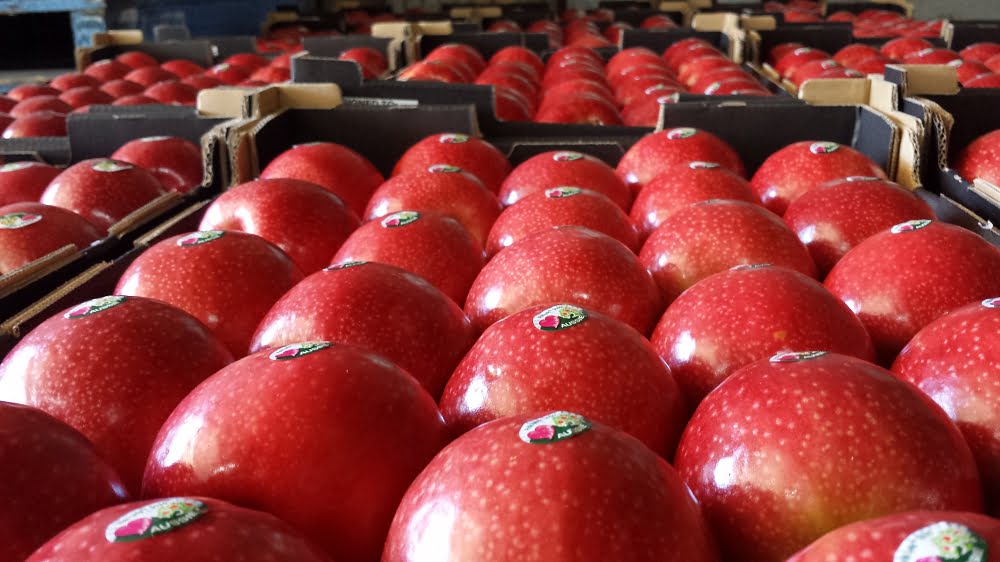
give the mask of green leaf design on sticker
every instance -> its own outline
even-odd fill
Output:
[[[547,444],[559,442],[576,436],[589,430],[592,426],[591,422],[579,414],[563,411],[556,411],[542,417],[524,423],[519,430],[519,438],[526,443],[533,444]]]
[[[443,144],[459,144],[463,143],[468,142],[470,136],[463,134],[444,134],[439,136],[438,141]]]
[[[548,308],[540,312],[533,317],[532,322],[537,329],[544,331],[558,331],[573,327],[585,321],[588,316],[585,310],[576,306],[565,304],[560,304]]]
[[[827,351],[807,351],[805,352],[784,352],[775,355],[770,358],[770,362],[775,363],[788,363],[797,362],[815,359],[827,355]]]
[[[893,234],[897,234],[919,230],[928,226],[934,221],[926,219],[917,219],[898,224],[892,227],[889,231]]]
[[[68,319],[77,319],[89,316],[109,309],[119,305],[126,301],[129,297],[121,296],[108,296],[90,300],[74,307],[63,316]]]
[[[331,347],[332,343],[325,341],[309,341],[286,345],[269,354],[269,359],[279,361],[294,359],[302,357]]]
[[[839,144],[832,142],[815,142],[810,145],[809,150],[814,154],[820,155],[823,154],[829,154],[835,152],[841,148]]]
[[[41,221],[43,217],[35,213],[12,213],[0,216],[0,229],[11,230],[23,228]]]
[[[110,173],[131,169],[135,166],[127,163],[108,159],[103,159],[91,165],[93,170],[101,172]]]
[[[689,138],[693,136],[697,133],[696,129],[688,127],[681,127],[672,129],[667,132],[667,138],[673,140],[677,140]]]
[[[153,502],[133,510],[118,518],[106,527],[104,535],[106,540],[112,543],[137,541],[173,531],[188,525],[195,521],[207,512],[208,508],[203,502],[188,498],[167,498]]]
[[[177,240],[176,245],[182,247],[190,247],[208,243],[223,237],[225,235],[225,231],[213,230],[208,231],[200,231],[188,234]]]
[[[545,196],[548,198],[562,198],[571,197],[577,195],[583,191],[579,188],[573,187],[556,187],[545,190]]]
[[[392,228],[405,226],[419,220],[420,216],[420,213],[416,211],[401,211],[391,214],[382,219],[381,225],[386,228]]]

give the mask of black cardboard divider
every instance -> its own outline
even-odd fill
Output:
[[[345,51],[354,48],[364,47],[378,50],[387,56],[392,40],[388,38],[374,37],[367,35],[349,35],[345,36],[329,36],[303,37],[303,49],[311,55],[335,58]],[[400,51],[399,56],[397,60],[401,60],[402,56]]]
[[[70,162],[70,145],[68,137],[35,137],[28,138],[0,139],[0,156],[7,162],[25,160],[37,160],[56,165],[64,165]]]
[[[256,37],[250,36],[219,36],[204,38],[211,43],[212,53],[216,62],[220,62],[235,54],[244,53],[256,53],[257,49]]]
[[[952,21],[951,23],[953,30],[949,47],[957,52],[973,44],[981,42],[1000,42],[1000,21]]]
[[[138,51],[143,52],[162,62],[174,59],[181,59],[188,60],[207,68],[213,65],[214,61],[212,44],[209,40],[198,39],[186,41],[155,43],[143,43],[127,45],[111,45],[93,50],[90,54],[90,60],[95,61],[112,58],[129,51]]]
[[[527,28],[533,23],[539,20],[551,20],[553,17],[551,6],[546,2],[540,3],[525,3],[502,5],[502,15],[498,18],[487,18],[483,20],[483,28],[488,29],[489,25],[499,20],[510,20],[515,22],[523,28]]]
[[[906,15],[906,10],[903,6],[886,3],[860,2],[829,2],[827,5],[827,13],[832,14],[839,11],[846,11],[851,13],[858,14],[867,10],[882,10],[891,11]]]
[[[161,114],[151,113],[133,115],[113,113],[88,113],[72,115],[68,122],[70,153],[74,162],[92,158],[107,157],[124,144],[134,139],[151,136],[168,136],[184,138],[198,146],[202,144],[202,137],[214,127],[222,123],[225,119],[199,117],[194,109],[185,107],[186,113],[165,112]]]
[[[419,58],[423,58],[435,48],[441,45],[451,43],[458,43],[468,45],[474,48],[487,59],[504,47],[513,46],[522,46],[538,53],[549,49],[548,36],[543,33],[514,33],[504,32],[500,33],[490,32],[462,33],[457,32],[449,35],[424,35],[418,41],[417,50]]]
[[[750,47],[760,49],[756,52],[751,53],[751,60],[765,62],[770,51],[776,46],[783,43],[798,42],[812,48],[823,50],[832,55],[842,48],[854,42],[852,27],[850,23],[824,23],[820,24],[788,24],[780,25],[772,30],[761,30],[757,32],[762,37],[758,47],[756,43]]]

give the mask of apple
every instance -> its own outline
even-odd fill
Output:
[[[969,62],[984,63],[989,59],[996,55],[1000,54],[1000,44],[993,42],[979,42],[970,45],[961,50],[959,53],[962,59]]]
[[[103,59],[90,64],[83,70],[84,74],[92,77],[103,83],[121,79],[131,71],[133,68],[114,59]]]
[[[947,64],[955,69],[959,81],[964,87],[968,87],[968,83],[980,76],[993,74],[989,68],[981,63],[958,59]]]
[[[895,560],[901,562],[968,560],[986,560],[987,552],[996,552],[1000,547],[1000,528],[996,519],[970,512],[939,511],[908,511],[850,524],[829,532],[790,558],[787,562],[824,562],[843,559]]]
[[[826,71],[839,68],[839,63],[832,59],[820,59],[811,61],[795,67],[786,78],[798,87],[808,80],[820,77]]]
[[[441,60],[458,60],[470,68],[476,74],[480,73],[487,67],[487,62],[479,52],[474,48],[468,45],[457,43],[447,43],[437,47],[424,58],[428,61]]]
[[[541,89],[537,79],[531,76],[533,70],[529,67],[515,63],[501,63],[489,67],[477,77],[474,83],[480,85],[487,85],[500,86],[515,90],[529,100],[536,100]]]
[[[138,94],[140,95],[127,95],[117,99],[111,104],[115,106],[152,105],[160,104],[160,102],[144,95]]]
[[[339,60],[355,61],[361,67],[364,79],[375,79],[385,74],[388,70],[388,62],[384,53],[376,49],[368,47],[358,47],[344,50],[338,57]]]
[[[629,106],[649,97],[656,97],[686,90],[682,86],[657,76],[645,76],[632,80],[628,80],[615,90],[615,101],[624,108],[622,114],[624,121],[625,113]]]
[[[893,378],[888,371],[860,359],[821,351],[779,354],[741,368],[701,402],[682,437],[674,464],[698,499],[727,559],[781,562],[827,532],[856,521],[915,509],[979,511],[982,506],[980,482],[972,455],[959,430],[938,406],[910,385]]]
[[[257,88],[264,87],[270,84],[265,82],[247,79],[235,85],[242,88]]]
[[[122,275],[115,290],[116,295],[138,296],[157,299],[180,308],[200,320],[227,346],[235,358],[245,355],[257,324],[278,299],[302,279],[303,275],[288,255],[259,236],[238,231],[200,231],[172,237],[154,245],[141,254]],[[214,282],[224,278],[224,283]]]
[[[534,233],[500,252],[485,266],[470,289],[465,309],[476,328],[480,331],[509,315],[534,305],[564,302],[608,315],[631,326],[643,334],[648,334],[664,308],[654,281],[632,252],[620,242],[604,234],[579,226],[562,226]]]
[[[50,81],[49,85],[57,90],[64,91],[74,88],[85,86],[96,88],[100,86],[102,81],[92,76],[83,73],[73,72],[62,74],[57,76]]]
[[[831,292],[846,303],[859,317],[871,335],[880,359],[885,364],[889,364],[909,340],[922,328],[940,316],[959,307],[1000,294],[1000,251],[972,232],[936,221],[921,219],[902,223],[869,238],[853,248],[835,265],[824,283]]]
[[[664,171],[679,164],[683,164],[695,161],[715,162],[745,178],[745,171],[740,157],[733,148],[717,136],[702,130],[686,127],[662,130],[645,136],[630,148],[621,159],[616,169],[617,174],[632,188],[633,193],[638,193],[645,184]]]
[[[63,114],[68,114],[75,108],[58,97],[54,96],[34,96],[18,103],[15,107],[11,109],[9,114],[13,117],[17,118],[27,116],[31,114],[43,111],[50,111]]]
[[[990,73],[978,76],[973,79],[963,83],[963,87],[968,88],[1000,88],[1000,75]]]
[[[109,159],[89,159],[75,164],[62,171],[47,187],[40,200],[43,204],[65,208],[78,214],[105,231],[128,215],[166,192],[162,185],[146,170],[128,163]]]
[[[169,562],[194,557],[200,560],[239,560],[249,562],[330,562],[329,557],[288,525],[272,515],[235,506],[216,499],[200,497],[173,497],[131,503],[104,509],[92,514],[66,529],[31,556],[26,562],[123,562],[137,560],[148,562]]]
[[[601,106],[607,108],[604,113],[612,114],[617,112],[616,99],[611,89],[605,82],[597,81],[593,79],[576,77],[570,77],[555,85],[545,88],[541,93],[539,100],[539,106],[556,106],[560,104],[575,104],[575,98],[585,95],[598,97],[605,101]]]
[[[108,105],[114,102],[114,97],[103,91],[90,86],[81,86],[64,91],[59,97],[59,99],[75,109],[91,105]]]
[[[692,92],[696,92],[703,93],[715,84],[723,81],[739,79],[752,85],[759,85],[759,83],[741,67],[724,67],[722,68],[709,71],[700,76],[698,80],[688,89]]]
[[[225,63],[221,63],[212,67],[205,72],[205,75],[216,78],[227,85],[234,85],[247,79],[253,71],[244,67]]]
[[[191,61],[183,59],[173,59],[160,64],[160,68],[174,74],[180,79],[195,75],[199,75],[205,72],[205,68]]]
[[[717,48],[701,38],[693,37],[678,41],[672,44],[665,49],[661,56],[672,71],[676,72],[683,62],[711,53],[722,53]]]
[[[717,199],[736,200],[754,203],[759,202],[746,180],[714,162],[689,162],[672,166],[656,176],[641,188],[631,209],[630,218],[639,230],[641,239],[644,240],[658,228],[672,214],[695,203]]]
[[[131,163],[148,171],[167,189],[182,193],[186,193],[199,186],[203,180],[202,154],[200,148],[187,140],[175,137],[154,136],[137,139],[124,144],[112,154],[111,159]]]
[[[548,98],[541,104],[534,118],[534,122],[547,123],[581,124],[598,125],[622,125],[621,117],[614,104],[603,97],[589,92],[580,92],[563,97]]]
[[[916,64],[920,65],[929,64],[933,64],[937,65],[946,64],[956,60],[962,60],[958,54],[948,49],[934,48],[928,48],[905,56],[902,60],[903,64]]]
[[[502,121],[531,121],[533,115],[532,104],[529,100],[520,93],[510,88],[499,86],[494,88],[494,110],[498,119]]]
[[[721,54],[712,54],[693,59],[681,64],[678,71],[678,80],[687,87],[689,87],[696,83],[700,78],[706,74],[726,69],[740,68],[737,64],[730,59]]]
[[[16,119],[4,129],[3,138],[50,137],[66,137],[66,118],[65,114],[49,111],[40,111]]]
[[[866,239],[897,224],[914,219],[932,219],[937,218],[931,208],[918,197],[895,183],[874,177],[849,177],[824,184],[802,195],[789,206],[784,215],[784,220],[806,246],[819,270],[821,277],[825,276],[848,251]]]
[[[280,55],[271,60],[270,65],[277,67],[291,68],[291,57],[293,53],[287,52]]]
[[[665,61],[653,51],[643,47],[635,47],[623,49],[610,58],[605,68],[609,79],[619,74],[629,67],[646,64],[661,67],[665,69],[668,68]]]
[[[253,53],[237,53],[226,58],[224,62],[228,64],[254,70],[268,66],[272,62],[260,55]]]
[[[0,166],[0,207],[15,203],[38,201],[49,183],[60,173],[61,169],[41,162],[31,161],[13,162]]]
[[[72,212],[60,208],[33,202],[22,202],[0,207],[0,275],[6,275],[68,245],[73,245],[81,251],[102,237],[95,227],[84,218]]]
[[[652,274],[666,301],[670,302],[687,289],[708,276],[740,265],[769,264],[788,268],[814,278],[817,274],[815,266],[806,248],[780,218],[757,205],[735,200],[710,200],[679,209],[664,220],[645,242],[639,255],[639,260]]]
[[[637,126],[650,128],[654,128],[658,126],[661,108],[661,106],[667,103],[671,103],[671,93],[659,95],[647,96],[634,101],[623,109],[622,114],[623,124],[629,126]]]
[[[189,85],[200,91],[200,90],[213,88],[224,85],[224,83],[216,77],[203,74],[199,75],[191,76],[181,79],[181,83]]]
[[[76,430],[37,409],[0,401],[0,448],[5,462],[0,467],[0,493],[5,498],[0,514],[0,557],[10,562],[22,561],[36,549],[69,525],[96,510],[124,501],[127,497],[124,486],[112,467],[98,455],[91,443]]]
[[[193,86],[177,81],[163,81],[155,84],[144,90],[143,95],[164,104],[183,105],[194,106],[197,99],[198,90]]]
[[[276,179],[285,178],[302,180],[317,184],[341,198],[356,215],[362,215],[371,196],[384,179],[375,167],[364,157],[346,146],[327,142],[317,142],[297,145],[281,154],[269,163],[260,175],[261,179]]]
[[[885,57],[879,56],[866,59],[858,63],[855,63],[851,68],[863,74],[874,74],[883,75],[886,64],[892,64],[894,61]]]
[[[879,49],[870,45],[859,43],[855,43],[843,47],[834,54],[833,59],[842,66],[851,67],[855,64],[880,54]]]
[[[572,560],[580,562],[622,560],[637,562],[717,562],[717,550],[700,510],[674,469],[663,459],[629,435],[575,413],[557,410],[541,417],[536,414],[499,419],[472,430],[445,448],[425,469],[407,491],[393,521],[383,555],[382,562],[416,562],[444,554],[454,560]],[[502,503],[490,501],[493,497],[502,498]]]
[[[887,41],[880,49],[881,54],[889,58],[896,60],[902,60],[909,55],[927,49],[934,48],[933,44],[925,39],[914,37],[904,37]]]
[[[600,84],[607,85],[607,83],[603,69],[588,63],[578,63],[555,67],[549,67],[546,71],[541,84],[544,91],[564,83],[573,80],[589,80]]]
[[[158,61],[152,56],[140,51],[129,51],[117,56],[115,60],[128,66],[134,69],[146,67],[158,66]]]
[[[553,188],[565,186],[577,187],[600,193],[608,197],[624,211],[630,209],[632,196],[628,187],[616,174],[614,169],[596,157],[573,151],[549,151],[534,156],[516,167],[504,180],[499,193],[501,203],[507,206],[514,204],[526,196]]]
[[[142,93],[145,89],[143,86],[123,79],[117,79],[106,82],[100,86],[100,90],[115,98],[120,98],[131,95],[137,95]]]
[[[511,172],[511,166],[505,155],[488,142],[468,135],[455,133],[443,133],[429,136],[416,143],[401,156],[392,172],[393,176],[414,169],[424,170],[436,164],[446,164],[458,167],[476,176],[491,192],[498,193],[503,180]]]
[[[13,107],[17,105],[18,101],[14,99],[4,95],[0,95],[0,112],[5,114],[10,111]]]
[[[19,102],[32,97],[39,96],[59,96],[62,91],[44,84],[33,84],[29,83],[20,85],[13,88],[7,92],[7,97]]]
[[[800,141],[784,147],[767,158],[751,179],[751,186],[766,208],[782,216],[790,203],[809,191],[828,182],[853,176],[872,176],[882,179],[887,178],[883,170],[864,154],[850,147],[833,142],[817,141]]]
[[[787,52],[780,57],[775,59],[774,70],[783,78],[787,78],[798,67],[811,61],[829,59],[830,55],[824,51],[807,47],[801,47]]]
[[[452,62],[439,60],[435,61],[420,61],[404,68],[397,76],[397,81],[432,81],[448,83],[459,83],[466,82],[468,77],[455,67]]]
[[[981,179],[1000,186],[1000,139],[1000,130],[995,130],[978,137],[959,151],[952,164],[956,171],[965,179],[970,182],[976,179]]]
[[[831,22],[851,22],[855,21],[857,16],[853,13],[845,10],[841,10],[832,13],[827,16],[826,21]]]
[[[506,62],[512,62],[526,65],[531,67],[539,77],[545,71],[545,64],[537,54],[527,48],[519,46],[507,46],[497,51],[489,60],[488,65],[491,66]]]
[[[159,82],[172,81],[179,80],[178,76],[157,66],[148,66],[133,70],[123,78],[141,85],[147,88]]]
[[[498,32],[496,33],[507,32],[518,33],[523,31],[520,24],[512,20],[506,19],[501,20],[496,20],[491,23],[487,29],[488,32]]]
[[[271,84],[280,83],[288,81],[291,79],[291,74],[290,69],[270,66],[255,70],[250,76],[249,80],[255,80]]]

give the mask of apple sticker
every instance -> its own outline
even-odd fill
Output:
[[[718,81],[714,82],[707,87],[704,92],[707,95],[714,95],[722,86],[722,81]]]
[[[105,531],[105,539],[111,543],[136,541],[167,533],[187,525],[198,519],[207,512],[208,508],[202,501],[180,497],[157,500],[127,513],[108,525]]]
[[[762,263],[758,264],[748,264],[738,265],[731,268],[730,271],[742,271],[762,269],[772,267],[773,264],[767,263]]]
[[[207,231],[201,231],[188,234],[177,240],[176,244],[180,247],[188,247],[195,246],[211,242],[224,236],[226,232],[217,230],[211,230]]]
[[[457,173],[462,172],[462,169],[456,166],[445,164],[436,164],[428,167],[428,172],[433,173]]]
[[[460,134],[443,134],[438,137],[439,143],[446,144],[459,144],[463,143],[468,142],[469,138],[468,135]]]
[[[802,47],[795,49],[793,52],[794,55],[798,56],[809,53],[813,51],[813,49],[808,47]]]
[[[810,360],[824,356],[828,353],[824,351],[809,351],[805,352],[783,352],[775,355],[770,358],[770,363],[790,363]]]
[[[363,265],[369,262],[365,261],[349,261],[343,263],[330,266],[324,269],[324,271],[336,271],[353,267]]]
[[[135,167],[130,164],[123,162],[107,159],[103,159],[93,164],[92,169],[100,172],[111,173],[131,169]]]
[[[408,225],[420,219],[420,213],[416,211],[398,211],[387,216],[381,221],[381,225],[385,228],[394,228]]]
[[[841,148],[839,144],[832,142],[815,142],[810,145],[809,149],[812,153],[817,155],[828,154],[835,152]]]
[[[929,47],[917,52],[916,52],[914,56],[919,57],[927,56],[928,55],[933,53],[935,49],[934,47]]]
[[[981,305],[986,308],[997,309],[995,308],[1000,308],[1000,297],[992,298],[982,301]]]
[[[295,359],[332,347],[332,343],[325,341],[309,341],[286,345],[274,351],[268,356],[270,360],[279,361]]]
[[[667,138],[671,140],[676,140],[689,138],[693,136],[697,133],[697,130],[693,128],[684,127],[682,128],[678,128],[672,129],[666,133]]]
[[[695,161],[688,163],[689,169],[715,169],[720,167],[720,164],[712,162]]]
[[[910,232],[918,230],[930,225],[933,221],[926,219],[920,219],[918,220],[913,220],[898,224],[892,227],[890,231],[893,234],[898,234],[906,232]]]
[[[850,176],[844,179],[849,183],[865,182],[878,181],[882,181],[880,178],[872,176]]]
[[[566,440],[589,430],[592,425],[590,421],[580,415],[564,411],[557,411],[544,416],[524,423],[519,430],[519,438],[526,443],[533,444],[548,444]]]
[[[557,331],[566,329],[577,325],[583,322],[587,319],[587,313],[583,309],[572,305],[563,304],[556,305],[542,311],[534,316],[532,322],[535,327],[542,331]]]
[[[554,161],[561,162],[567,162],[579,160],[585,157],[584,155],[578,152],[568,151],[561,151],[555,153],[552,158]]]
[[[965,525],[952,522],[942,521],[919,529],[906,537],[894,553],[893,562],[987,562],[988,545],[981,537]]]
[[[577,195],[583,191],[579,188],[573,187],[556,187],[545,190],[545,196],[548,198],[562,198],[571,197]]]
[[[6,164],[0,167],[0,173],[4,173],[17,171],[28,168],[42,165],[41,163],[32,161],[21,161],[19,162],[14,162]]]
[[[962,59],[957,59],[951,61],[947,63],[947,66],[951,67],[956,68],[960,66],[966,62]]]
[[[156,142],[161,141],[168,140],[172,137],[164,136],[150,136],[146,137],[140,139],[139,138],[140,142]]]
[[[12,213],[0,216],[0,229],[10,229],[10,230],[23,228],[39,222],[43,218],[41,215],[33,213]]]
[[[667,95],[661,96],[657,98],[657,103],[661,105],[673,104],[679,102],[680,96],[676,93]]]
[[[107,296],[100,298],[89,300],[74,307],[63,316],[68,319],[77,319],[89,316],[117,306],[126,301],[128,297],[122,296]]]

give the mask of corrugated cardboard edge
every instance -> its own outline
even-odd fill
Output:
[[[94,265],[65,283],[44,297],[10,318],[0,325],[0,334],[9,334],[16,338],[22,337],[21,326],[87,282],[111,266],[111,262],[104,261]]]
[[[78,71],[82,71],[92,62],[91,56],[94,51],[100,48],[115,45],[130,45],[141,44],[144,40],[144,36],[142,30],[134,29],[126,29],[124,30],[109,30],[105,32],[95,33],[92,37],[92,46],[90,47],[76,49],[74,55],[76,66]]]
[[[974,180],[970,189],[981,197],[986,200],[994,206],[1000,209],[1000,187],[990,182],[978,178]],[[990,223],[991,227],[995,226]]]
[[[729,40],[729,51],[726,55],[736,62],[742,63],[744,59],[745,46],[748,39],[745,32],[740,26],[740,18],[736,13],[720,12],[716,13],[696,13],[691,20],[691,27],[696,31],[724,33]]]
[[[917,97],[931,95],[954,95],[961,91],[955,68],[944,65],[888,65],[888,68],[902,72],[904,76],[901,95],[905,97]]]
[[[78,249],[74,244],[68,244],[19,268],[0,277],[0,297],[5,297],[39,279],[59,269],[80,257],[83,249]]]
[[[175,214],[147,233],[137,239],[132,243],[136,247],[149,247],[159,238],[179,223],[209,205],[211,201],[206,200],[192,204]]]

